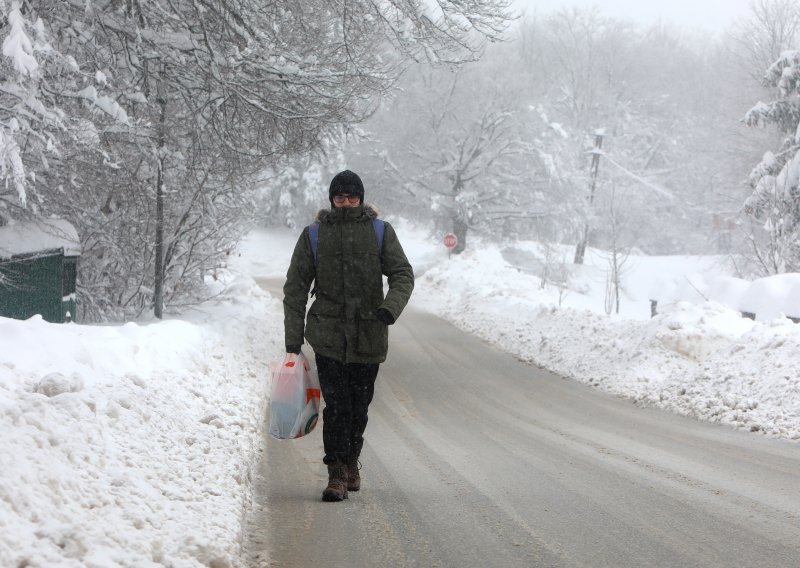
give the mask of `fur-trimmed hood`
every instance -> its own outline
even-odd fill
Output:
[[[369,219],[373,219],[379,217],[379,212],[377,208],[370,204],[366,204],[353,208],[347,208],[353,211],[357,211],[358,209],[362,209],[362,214],[366,216]],[[322,223],[329,222],[333,222],[334,210],[330,209],[321,209],[317,214],[315,220]]]

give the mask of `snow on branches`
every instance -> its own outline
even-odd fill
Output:
[[[93,240],[84,250],[78,292],[90,318],[102,319],[143,310],[189,298],[205,276],[220,267],[251,218],[254,180],[261,172],[321,148],[326,141],[370,116],[412,58],[459,64],[477,57],[487,42],[498,40],[510,21],[510,0],[287,0],[266,3],[261,0],[149,0],[142,2],[110,2],[103,0],[0,0],[4,23],[0,30],[3,52],[0,62],[0,180],[18,185],[12,201],[0,183],[0,206],[21,203],[36,214],[65,216]]]
[[[767,152],[750,174],[750,183],[753,191],[744,204],[744,212],[762,223],[768,237],[768,246],[760,257],[764,260],[763,264],[769,272],[800,271],[800,50],[784,51],[768,69],[763,79],[764,85],[776,89],[779,98],[769,103],[760,102],[748,111],[744,119],[749,126],[774,125],[786,136],[777,152]]]
[[[21,14],[19,2],[13,1],[9,10],[4,4],[8,32],[2,43],[2,50],[5,58],[2,65],[5,77],[0,88],[5,93],[11,93],[19,104],[24,96],[24,90],[20,84],[14,81],[14,75],[23,81],[29,77],[35,77],[39,65],[33,54],[33,44],[26,31],[27,23]],[[4,104],[0,124],[0,176],[7,186],[10,179],[14,183],[20,203],[24,206],[26,202],[25,179],[25,172],[20,148],[17,142],[17,137],[20,131],[20,123],[14,113],[6,113]]]
[[[38,63],[33,54],[32,42],[25,32],[25,21],[20,13],[19,2],[12,2],[11,8],[7,15],[10,30],[7,37],[3,40],[3,54],[11,60],[17,72],[24,75],[33,75],[38,68]]]

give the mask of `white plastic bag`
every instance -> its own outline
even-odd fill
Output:
[[[281,364],[274,367],[272,374],[272,391],[270,405],[270,424],[269,433],[273,438],[284,439],[298,438],[310,433],[317,424],[320,401],[320,387],[317,375],[311,371],[309,362],[303,354],[287,353]]]

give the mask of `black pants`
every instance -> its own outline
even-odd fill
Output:
[[[350,455],[359,455],[364,443],[363,435],[368,421],[368,407],[372,400],[379,364],[348,364],[316,354],[316,363],[325,407],[323,411],[323,439],[325,455],[323,460],[325,464],[344,463]]]

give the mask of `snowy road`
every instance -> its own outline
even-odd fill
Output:
[[[257,492],[260,508],[251,520],[250,551],[252,566],[337,567],[472,566],[704,566],[796,566],[800,561],[800,446],[646,409],[518,362],[432,316],[409,310],[392,330],[389,360],[381,367],[363,453],[362,490],[343,503],[322,503],[319,497],[325,481],[320,428],[310,437],[288,442],[269,440]]]

